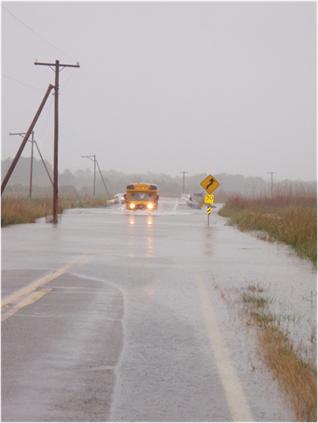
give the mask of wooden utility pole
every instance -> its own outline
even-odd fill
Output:
[[[33,164],[34,146],[34,131],[32,131],[31,140],[31,152],[30,169],[30,176],[29,193],[29,197],[31,200],[32,196],[32,192],[33,174]]]
[[[272,172],[269,172],[267,173],[271,175],[271,197],[273,197],[273,192],[274,184],[273,175],[277,172],[270,171]]]
[[[77,68],[81,67],[78,62],[76,65],[64,64],[60,63],[57,59],[55,63],[51,63],[35,62],[35,65],[49,66],[55,73],[55,83],[54,87],[55,91],[54,112],[54,149],[53,172],[53,223],[57,223],[58,219],[57,217],[58,211],[58,145],[59,123],[59,72],[66,67]]]
[[[183,176],[182,183],[182,194],[186,193],[185,192],[185,175],[189,172],[187,171],[181,171],[180,174],[181,172]]]
[[[27,142],[32,132],[39,117],[53,87],[54,86],[50,85],[49,86],[41,103],[35,115],[29,128],[25,134],[25,135],[18,151],[10,166],[4,179],[1,186],[1,194],[2,194],[13,172],[18,161]]]
[[[96,154],[89,155],[81,156],[81,158],[87,158],[92,161],[94,162],[94,178],[93,193],[94,197],[95,195],[96,176],[96,166],[97,168],[99,173],[103,184],[107,195],[108,195],[109,199],[111,197],[110,192],[107,186],[103,176],[98,162],[96,158]]]
[[[96,154],[92,155],[81,156],[81,158],[87,158],[92,161],[94,162],[94,169],[93,186],[93,197],[95,197],[96,189],[96,164],[97,160],[96,159]]]
[[[34,147],[34,142],[35,144],[34,135],[34,131],[32,131],[31,136],[32,136],[30,141],[31,143],[31,149],[30,168],[29,189],[29,197],[31,200],[32,196],[32,190],[33,172],[33,165]],[[16,132],[12,133],[9,133],[9,135],[18,135],[24,137],[24,135],[27,133],[23,132]]]
[[[29,196],[30,200],[32,196],[33,176],[33,171],[34,145],[36,146],[39,155],[46,172],[50,181],[53,187],[53,181],[45,162],[45,161],[42,155],[39,147],[36,140],[34,138],[34,131],[32,131],[32,136],[31,140],[28,140],[32,143],[31,152],[31,158],[30,173],[29,192]],[[26,133],[24,132],[13,132],[15,133],[10,132],[9,135],[18,135],[24,137]]]
[[[95,198],[96,190],[96,164],[97,160],[96,159],[96,155],[94,155],[94,190],[93,194]]]

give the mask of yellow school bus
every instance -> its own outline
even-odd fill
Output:
[[[146,183],[135,183],[127,185],[126,189],[125,200],[127,209],[132,210],[143,209],[151,211],[157,209],[159,197],[158,192],[158,186],[154,184]]]

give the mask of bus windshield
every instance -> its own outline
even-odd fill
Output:
[[[153,199],[153,197],[151,193],[145,192],[132,192],[131,195],[131,199],[135,200],[136,201],[148,201]]]

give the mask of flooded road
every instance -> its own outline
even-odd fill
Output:
[[[105,209],[77,209],[65,211],[57,228],[42,221],[36,224],[11,226],[2,230],[2,299],[4,303],[2,329],[2,419],[8,421],[190,421],[295,421],[294,416],[275,382],[257,354],[255,337],[246,330],[236,310],[242,288],[252,283],[262,286],[273,300],[272,307],[280,310],[293,340],[309,355],[312,345],[310,338],[315,327],[316,274],[310,263],[298,258],[285,246],[260,240],[250,234],[239,232],[214,212],[209,228],[205,212],[181,206],[177,200],[162,198],[158,210],[150,214],[142,211],[130,212],[119,206]]]

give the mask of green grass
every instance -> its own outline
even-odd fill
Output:
[[[249,199],[241,197],[234,197],[228,201],[219,213],[222,216],[230,218],[230,222],[235,225],[241,230],[256,230],[265,232],[268,240],[277,240],[285,243],[293,248],[299,256],[310,259],[316,266],[317,258],[317,213],[316,196],[310,197],[286,199],[285,197],[273,198],[274,199],[267,198]]]

